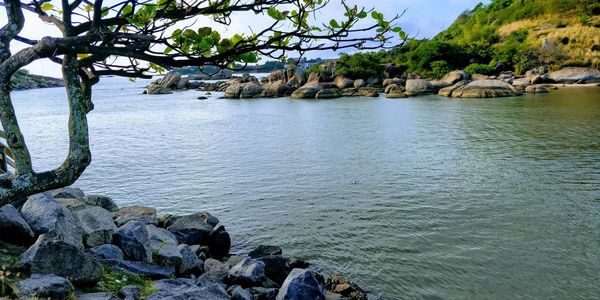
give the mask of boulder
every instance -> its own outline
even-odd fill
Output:
[[[142,288],[140,286],[136,285],[127,285],[129,286],[122,287],[119,291],[119,295],[122,299],[127,300],[137,300],[141,299]]]
[[[491,77],[487,75],[477,74],[473,74],[471,77],[472,81],[485,80],[489,80],[490,78]]]
[[[354,87],[354,80],[352,80],[340,75],[339,75],[337,76],[336,76],[333,82],[339,89],[342,89]]]
[[[463,70],[455,70],[457,71],[452,71],[445,75],[441,78],[441,81],[446,82],[449,86],[452,85],[456,84],[457,82],[462,81],[469,80],[470,78],[469,74]]]
[[[104,244],[108,244],[112,242],[114,232],[118,229],[113,221],[113,214],[109,211],[103,208],[96,206],[87,206],[74,212],[75,216],[81,225],[84,233],[83,238],[84,244],[88,247],[93,247]]]
[[[43,193],[30,196],[21,209],[21,214],[25,220],[29,225],[35,234],[48,234],[56,237],[79,248],[83,248],[83,229],[71,211],[63,205],[56,202],[50,193]]]
[[[548,93],[549,91],[545,86],[539,85],[532,85],[526,87],[525,90],[526,93]]]
[[[149,278],[154,279],[159,279],[170,278],[175,275],[175,268],[168,266],[160,266],[136,261],[116,260],[110,259],[106,259],[101,261],[103,265],[107,266],[116,272],[123,272],[138,275]]]
[[[151,84],[149,85],[148,85],[145,92],[148,94],[154,95],[163,94],[172,94],[173,92],[170,88],[166,88],[157,84]]]
[[[245,289],[240,286],[237,286],[232,290],[231,295],[231,300],[253,300],[254,298],[248,289]]]
[[[208,241],[208,238],[213,229],[219,222],[217,218],[208,213],[199,212],[197,213],[180,217],[171,225],[167,229],[175,235],[180,244],[195,245],[206,245]]]
[[[84,201],[85,196],[84,192],[80,189],[79,188],[65,187],[66,188],[62,188],[51,191],[53,197],[56,198],[61,198],[76,199],[82,202]]]
[[[430,82],[427,81],[422,79],[408,79],[405,86],[406,91],[405,93],[409,96],[414,96],[426,94],[431,94],[435,92],[435,89]]]
[[[95,293],[86,293],[78,295],[78,299],[81,300],[120,300],[120,299],[117,295],[110,293],[102,292],[99,292]]]
[[[85,203],[82,202],[76,199],[70,198],[55,198],[54,200],[58,203],[64,206],[73,212],[75,211],[86,207]]]
[[[398,78],[393,78],[391,79],[386,79],[384,80],[382,85],[384,88],[388,87],[388,86],[393,84],[399,86],[404,86],[405,82],[405,80]]]
[[[224,288],[218,285],[215,285],[207,287],[198,287],[193,283],[180,279],[171,279],[155,282],[155,286],[158,291],[146,298],[148,300],[186,300],[190,299],[197,300],[229,300],[230,298]]]
[[[463,98],[480,98],[501,97],[505,97],[516,96],[517,93],[513,86],[509,84],[502,81],[494,80],[477,80],[479,81],[474,81],[464,86],[457,89],[452,93],[452,97]]]
[[[102,268],[99,262],[91,255],[85,252],[81,249],[54,237],[42,234],[38,239],[26,252],[21,255],[20,262],[21,267],[30,273],[49,274],[53,274],[64,277],[75,283],[89,284],[98,282],[102,275]]]
[[[357,79],[359,80],[355,80],[354,84],[354,88],[359,89],[363,87],[366,87],[367,85],[366,81],[362,79]]]
[[[223,280],[227,276],[229,272],[229,268],[228,265],[221,262],[217,260],[211,258],[204,260],[204,267],[205,273],[206,275],[219,280]]]
[[[408,98],[409,96],[403,91],[399,89],[395,89],[386,94],[385,95],[386,98],[395,99],[404,98]]]
[[[347,88],[340,91],[340,95],[344,97],[348,97],[357,96],[358,92],[358,89],[354,88]]]
[[[46,275],[34,274],[29,278],[18,282],[14,291],[18,299],[66,299],[72,295],[74,291],[74,287],[68,279],[54,275]]]
[[[339,89],[335,88],[332,88],[328,89],[323,89],[318,92],[315,97],[317,99],[332,99],[339,98],[341,97]]]
[[[335,66],[335,62],[331,61],[327,61],[329,62],[324,63],[319,66],[319,70],[320,82],[329,82],[333,81],[336,72],[334,71],[336,70]]]
[[[36,240],[33,232],[28,224],[15,207],[10,204],[7,204],[0,208],[0,239],[13,244],[29,246]]]
[[[252,82],[244,84],[242,89],[240,93],[240,98],[244,99],[253,98],[259,98],[263,91],[263,87],[256,83]]]
[[[361,289],[358,285],[337,274],[333,274],[327,279],[326,284],[326,289],[330,291],[352,299],[357,299],[357,300],[361,299],[367,300],[368,298],[366,292]]]
[[[197,272],[203,269],[203,261],[199,259],[198,255],[194,252],[190,246],[184,244],[178,245],[178,249],[182,257],[182,262],[178,271],[181,274],[185,274],[193,272]]]
[[[439,90],[438,95],[446,97],[451,97],[453,92],[458,89],[463,87],[469,83],[469,81],[460,81],[451,86],[443,88]]]
[[[530,84],[530,80],[527,78],[516,78],[512,80],[512,85],[518,87],[524,87],[529,85]]]
[[[261,97],[267,97],[271,98],[280,97],[286,96],[290,88],[285,82],[280,80],[281,81],[270,82],[264,85],[263,88],[264,89],[261,95]]]
[[[314,274],[310,271],[302,269],[293,269],[285,280],[278,293],[276,299],[279,300],[301,300],[305,299],[324,300],[324,292]]]
[[[264,262],[247,257],[240,262],[236,265],[231,268],[228,273],[228,281],[236,284],[249,285],[257,285],[266,279],[265,266]]]
[[[243,85],[240,83],[236,83],[238,84],[233,84],[227,87],[224,93],[224,95],[223,97],[227,99],[239,99],[240,97],[240,95],[243,89]]]
[[[363,87],[358,90],[358,94],[359,96],[368,97],[379,97],[379,89],[371,87]]]
[[[113,218],[117,226],[121,226],[130,221],[140,221],[146,224],[152,224],[156,225],[158,223],[156,210],[155,208],[139,206],[128,206],[120,209],[113,214]]]
[[[269,256],[265,256],[257,259],[265,264],[265,273],[268,278],[275,282],[279,285],[283,284],[284,281],[288,275],[290,271],[287,264],[287,259],[279,255],[271,255]]]
[[[309,79],[309,83],[308,83],[294,91],[291,95],[291,98],[296,99],[315,99],[317,93],[323,89],[323,87],[317,83],[311,82]]]
[[[176,88],[177,84],[178,84],[182,77],[182,74],[178,72],[173,72],[166,74],[163,78],[158,80],[157,84],[167,88]]]
[[[320,81],[320,77],[318,72],[311,72],[308,77],[307,82],[308,83],[319,83]]]
[[[404,87],[393,83],[388,85],[384,88],[384,94],[389,94],[393,93],[404,92]]]
[[[600,82],[600,70],[594,68],[576,67],[567,67],[549,74],[551,79],[559,83],[565,83],[569,84],[574,83],[596,83]]]
[[[258,258],[275,255],[280,255],[282,254],[282,250],[279,246],[265,245],[260,245],[254,249],[249,253],[249,257],[254,258]]]
[[[272,71],[271,73],[267,78],[268,82],[284,81],[284,83],[287,79],[285,70],[275,70],[277,71]]]
[[[114,242],[123,252],[126,257],[132,260],[144,262],[152,262],[152,256],[150,236],[145,223],[138,221],[131,221],[120,227],[113,236]]]
[[[209,236],[207,245],[209,248],[211,256],[215,258],[220,259],[228,255],[230,250],[231,244],[231,239],[228,233],[223,226],[219,226],[219,227],[212,231]]]
[[[112,212],[117,212],[119,209],[117,205],[115,203],[110,197],[99,195],[87,195],[84,200],[84,203],[88,205],[100,207]]]
[[[434,93],[438,93],[440,89],[448,87],[453,85],[445,81],[439,80],[434,80],[429,82],[432,86],[434,91]]]
[[[89,249],[91,252],[95,254],[97,258],[102,259],[107,259],[122,260],[124,259],[124,255],[121,249],[118,247],[114,245],[110,244],[103,244],[105,245],[100,245]]]
[[[147,225],[147,229],[150,239],[150,248],[152,255],[152,263],[163,266],[171,266],[177,270],[181,267],[183,259],[178,247],[178,243],[176,238],[172,233],[165,229],[157,227],[153,225]]]
[[[175,88],[178,90],[186,89],[188,86],[190,81],[190,77],[182,77],[177,83]]]

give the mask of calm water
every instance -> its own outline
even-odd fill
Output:
[[[232,234],[239,252],[262,243],[282,245],[286,254],[308,259],[318,268],[341,272],[386,299],[592,299],[600,296],[600,88],[562,90],[548,95],[531,95],[519,98],[476,100],[454,100],[434,96],[400,100],[356,98],[324,101],[264,100],[238,101],[216,99],[218,94],[203,102],[195,98],[204,93],[192,91],[163,96],[140,95],[145,82],[132,83],[107,77],[95,91],[96,109],[89,115],[94,161],[77,184],[89,193],[109,194],[122,206],[134,204],[156,206],[163,212],[182,214],[206,209],[220,218]],[[14,92],[18,114],[39,170],[59,164],[66,154],[66,102],[62,88]]]

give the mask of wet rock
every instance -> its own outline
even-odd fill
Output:
[[[211,256],[215,258],[220,259],[229,254],[230,249],[231,245],[231,239],[224,226],[220,226],[211,232],[208,238],[208,245]]]
[[[231,300],[253,300],[254,298],[250,292],[249,290],[245,289],[240,286],[237,286],[232,290],[231,297],[232,295]]]
[[[204,268],[206,275],[217,279],[221,281],[228,275],[229,271],[229,266],[217,260],[211,258],[204,260]]]
[[[393,83],[385,86],[384,90],[384,94],[388,94],[400,92],[404,92],[404,87]]]
[[[460,81],[465,81],[470,79],[470,78],[469,74],[462,70],[458,70],[450,72],[442,77],[441,80],[449,84],[449,85],[453,85]]]
[[[308,83],[294,91],[291,96],[292,99],[315,99],[317,93],[323,89],[323,87],[317,83],[316,83],[309,81],[309,83]]]
[[[178,249],[182,257],[182,262],[180,267],[178,271],[180,274],[195,273],[199,273],[203,267],[203,261],[199,259],[198,255],[194,252],[190,246],[184,244],[178,245]]]
[[[354,88],[359,89],[367,86],[367,85],[366,81],[362,79],[357,79],[359,80],[355,80],[354,84]]]
[[[103,244],[105,245],[100,245],[92,248],[89,250],[93,253],[100,259],[107,259],[122,260],[124,259],[124,255],[121,249],[118,247],[114,245],[110,244]]]
[[[265,256],[257,259],[265,264],[265,273],[267,277],[275,282],[279,285],[283,283],[288,275],[290,270],[287,264],[287,259],[279,255],[272,255],[268,256]]]
[[[105,209],[112,212],[117,212],[119,209],[117,205],[115,203],[110,197],[99,195],[87,195],[84,200],[85,204],[93,206],[97,206]]]
[[[152,256],[150,236],[145,223],[138,221],[132,221],[118,228],[117,232],[113,236],[114,240],[114,244],[118,246],[122,250],[126,257],[132,260],[144,262],[152,262]]]
[[[269,98],[280,97],[286,96],[289,91],[290,91],[290,88],[284,81],[280,80],[281,81],[270,82],[264,85],[263,87],[264,89],[261,95],[261,97],[265,97]]]
[[[526,86],[525,91],[527,93],[547,93],[550,91],[544,86],[536,85]]]
[[[82,202],[84,202],[85,194],[82,190],[78,188],[66,187],[67,188],[63,188],[51,191],[53,197],[56,198],[65,198],[76,199]]]
[[[25,220],[29,225],[35,234],[47,234],[58,238],[79,248],[83,248],[83,230],[75,217],[71,211],[63,205],[56,202],[50,193],[43,193],[30,196],[21,209],[21,214]]]
[[[281,255],[282,254],[282,250],[281,248],[277,246],[267,245],[260,245],[257,247],[249,253],[249,257],[254,258],[259,258],[269,256],[277,255]]]
[[[386,99],[387,98],[394,99],[404,98],[408,98],[409,96],[404,92],[400,90],[394,90],[387,94],[385,94]]]
[[[288,276],[279,290],[276,300],[298,300],[307,299],[324,300],[324,292],[314,275],[311,271],[300,269],[293,269]]]
[[[101,261],[103,265],[109,267],[114,271],[119,272],[123,272],[142,276],[147,277],[153,279],[159,279],[170,278],[175,275],[175,270],[173,267],[165,266],[160,266],[146,263],[142,262],[132,261],[118,260],[109,259]]]
[[[181,267],[183,259],[178,247],[177,239],[172,233],[165,229],[157,227],[153,225],[146,225],[150,240],[150,247],[152,254],[152,263],[163,266],[171,266],[177,270]]]
[[[113,218],[118,227],[130,221],[140,221],[146,224],[151,224],[155,225],[158,223],[156,210],[155,208],[139,206],[130,206],[126,207],[123,207],[113,214]]]
[[[15,293],[19,299],[67,299],[74,291],[74,287],[68,279],[54,275],[46,275],[34,274],[29,278],[21,281],[17,283]]]
[[[275,300],[277,296],[279,289],[275,288],[255,287],[251,287],[250,290],[256,300]]]
[[[304,260],[298,259],[293,259],[295,260],[291,260],[288,264],[291,269],[298,268],[302,269],[306,269],[310,267],[310,263]]]
[[[35,241],[33,232],[28,224],[15,207],[14,208],[10,203],[0,208],[0,239],[13,244],[20,245],[31,245]]]
[[[427,94],[431,94],[435,92],[435,90],[431,83],[425,80],[421,79],[408,79],[405,86],[406,91],[405,93],[409,96],[414,96]]]
[[[357,96],[358,92],[358,89],[354,88],[347,88],[340,91],[340,95],[344,97],[348,97]]]
[[[336,76],[333,82],[337,87],[337,88],[341,89],[350,88],[354,87],[354,82],[356,81],[343,77],[345,76],[338,76],[340,75]]]
[[[399,86],[403,86],[405,83],[405,81],[399,78],[393,78],[391,79],[385,79],[382,84],[382,85],[384,88],[388,87],[388,86],[393,84]]]
[[[340,294],[345,297],[352,299],[361,300],[367,300],[368,298],[367,294],[356,284],[347,280],[347,279],[338,274],[334,274],[329,277],[326,282],[326,289],[334,293]]]
[[[173,92],[170,88],[166,88],[162,86],[155,84],[150,84],[146,89],[144,92],[144,94],[155,94],[153,95],[162,94],[172,94]]]
[[[88,247],[94,247],[99,245],[111,243],[113,238],[113,234],[117,229],[113,220],[113,214],[109,211],[103,208],[96,206],[87,206],[73,212],[79,222],[84,232],[83,237],[84,244]]]
[[[369,87],[363,87],[358,90],[358,95],[365,97],[379,97],[379,91],[377,88]]]
[[[434,91],[434,93],[438,93],[440,89],[448,87],[452,85],[452,84],[449,83],[441,80],[432,80],[434,81],[430,81]]]
[[[263,91],[264,90],[262,86],[261,86],[256,83],[252,82],[252,83],[245,83],[240,93],[240,99],[244,99],[259,98]]]
[[[517,93],[513,86],[507,83],[501,81],[495,80],[477,80],[479,81],[474,81],[462,87],[457,89],[452,93],[452,97],[465,98],[480,98],[503,97],[516,96]]]
[[[208,213],[201,213],[203,212],[180,217],[170,226],[167,229],[175,235],[180,244],[195,245],[206,245],[208,242],[208,238],[214,227],[219,223],[218,219]]]
[[[451,96],[455,90],[456,90],[463,87],[469,83],[469,81],[460,81],[451,86],[443,88],[439,90],[438,95],[446,97],[451,97]]]
[[[576,83],[595,83],[600,82],[600,70],[594,68],[574,67],[567,67],[549,74],[551,78],[555,81],[559,83],[565,83],[569,84]]]
[[[71,282],[85,284],[98,282],[102,274],[102,268],[96,259],[79,248],[56,238],[46,235],[41,235],[35,243],[21,256],[20,263],[21,267],[31,273],[48,274],[53,274],[68,278]]]
[[[323,89],[318,92],[315,97],[317,99],[331,99],[340,98],[341,96],[339,92],[339,89],[335,88],[336,89],[331,88],[333,89]]]
[[[266,279],[265,266],[264,262],[252,259],[248,257],[243,260],[239,263],[231,268],[229,271],[228,281],[236,284],[249,285],[254,285],[258,284]]]
[[[99,293],[87,293],[78,295],[78,299],[81,300],[120,300],[120,298],[115,295],[116,294],[101,292],[97,292]]]
[[[141,295],[142,289],[140,286],[136,285],[129,285],[124,287],[119,290],[119,296],[125,300],[137,300],[141,299]]]

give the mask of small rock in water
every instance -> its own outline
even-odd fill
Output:
[[[204,96],[200,96],[196,98],[199,100],[206,100],[209,98]]]
[[[282,254],[282,250],[281,248],[277,246],[265,245],[260,245],[257,247],[248,254],[252,258],[258,258],[268,256],[276,255],[280,255]]]

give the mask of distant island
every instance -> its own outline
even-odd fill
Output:
[[[39,88],[60,87],[64,86],[64,80],[45,76],[30,74],[27,70],[21,69],[15,73],[11,79],[11,87],[15,90],[22,90]]]

